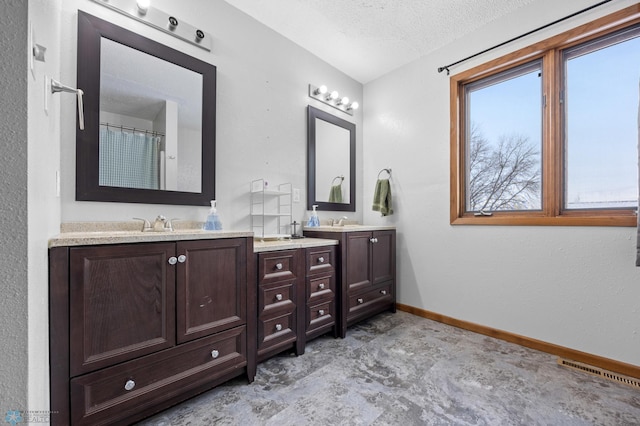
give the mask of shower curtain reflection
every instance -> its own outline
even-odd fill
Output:
[[[115,130],[108,128],[100,128],[99,161],[99,185],[102,186],[143,189],[160,189],[160,152],[162,148],[162,137],[143,133],[129,132],[119,129]]]

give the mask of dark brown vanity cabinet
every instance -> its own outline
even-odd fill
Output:
[[[255,346],[251,347],[255,333],[252,316],[255,296],[248,291],[247,280],[252,269],[253,241],[249,238],[224,238],[207,240],[50,248],[51,404],[52,424],[98,424],[129,423],[147,416],[243,373],[252,381],[255,375]]]
[[[306,292],[305,340],[309,340],[332,331],[337,338],[336,288],[335,266],[336,258],[336,246],[322,246],[305,249],[306,259]]]
[[[292,347],[298,355],[304,353],[304,340],[299,338],[303,316],[300,312],[304,299],[304,285],[303,259],[299,249],[263,252],[256,254],[258,270],[257,330],[257,358],[259,362]]]
[[[395,312],[396,288],[395,270],[396,260],[396,229],[388,229],[368,231],[351,231],[337,232],[313,231],[305,229],[304,234],[311,237],[339,239],[340,261],[338,276],[338,311],[339,333],[340,337],[345,337],[348,326],[381,312],[388,310]]]

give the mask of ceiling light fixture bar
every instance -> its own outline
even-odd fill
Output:
[[[341,97],[337,91],[329,91],[326,85],[316,86],[309,84],[309,97],[317,100],[327,105],[329,105],[337,109],[350,115],[353,115],[355,110],[359,108],[359,102],[350,102],[349,98],[345,96]]]
[[[212,36],[208,33],[170,15],[165,12],[151,6],[149,0],[92,0],[95,2],[120,13],[185,41],[208,51],[212,50]]]

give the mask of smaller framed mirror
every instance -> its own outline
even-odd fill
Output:
[[[350,211],[355,212],[355,199],[356,195],[355,184],[356,128],[355,124],[308,105],[308,116],[307,185],[307,207],[310,211],[313,205],[318,205],[318,210],[333,211]]]

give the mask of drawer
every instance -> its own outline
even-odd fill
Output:
[[[310,333],[320,328],[327,326],[334,326],[336,321],[335,310],[335,300],[330,300],[317,304],[307,306],[307,317],[306,332]]]
[[[294,280],[299,276],[298,267],[299,257],[298,250],[285,250],[283,251],[258,253],[258,282],[261,284],[275,281]]]
[[[307,280],[308,303],[314,303],[322,299],[331,299],[335,298],[335,278],[333,274],[324,276],[309,278]]]
[[[276,316],[271,316],[259,319],[258,332],[258,353],[276,346],[296,341],[296,312],[291,312]]]
[[[260,285],[258,293],[258,309],[259,315],[263,316],[263,314],[269,315],[268,312],[282,310],[291,311],[295,309],[296,303],[296,293],[295,282],[286,282],[282,283],[277,283]]]
[[[394,301],[392,290],[393,282],[387,282],[387,283],[365,292],[349,296],[349,316],[353,313],[370,309],[374,309],[379,306],[391,303]]]
[[[330,247],[312,248],[307,249],[306,256],[307,256],[306,263],[307,266],[306,275],[326,272],[333,272],[335,268],[335,248],[331,245]]]
[[[70,381],[72,424],[105,424],[126,418],[146,407],[171,398],[177,393],[209,383],[213,384],[216,379],[236,371],[241,372],[241,368],[247,365],[246,338],[246,328],[242,326],[134,360],[75,378]]]

